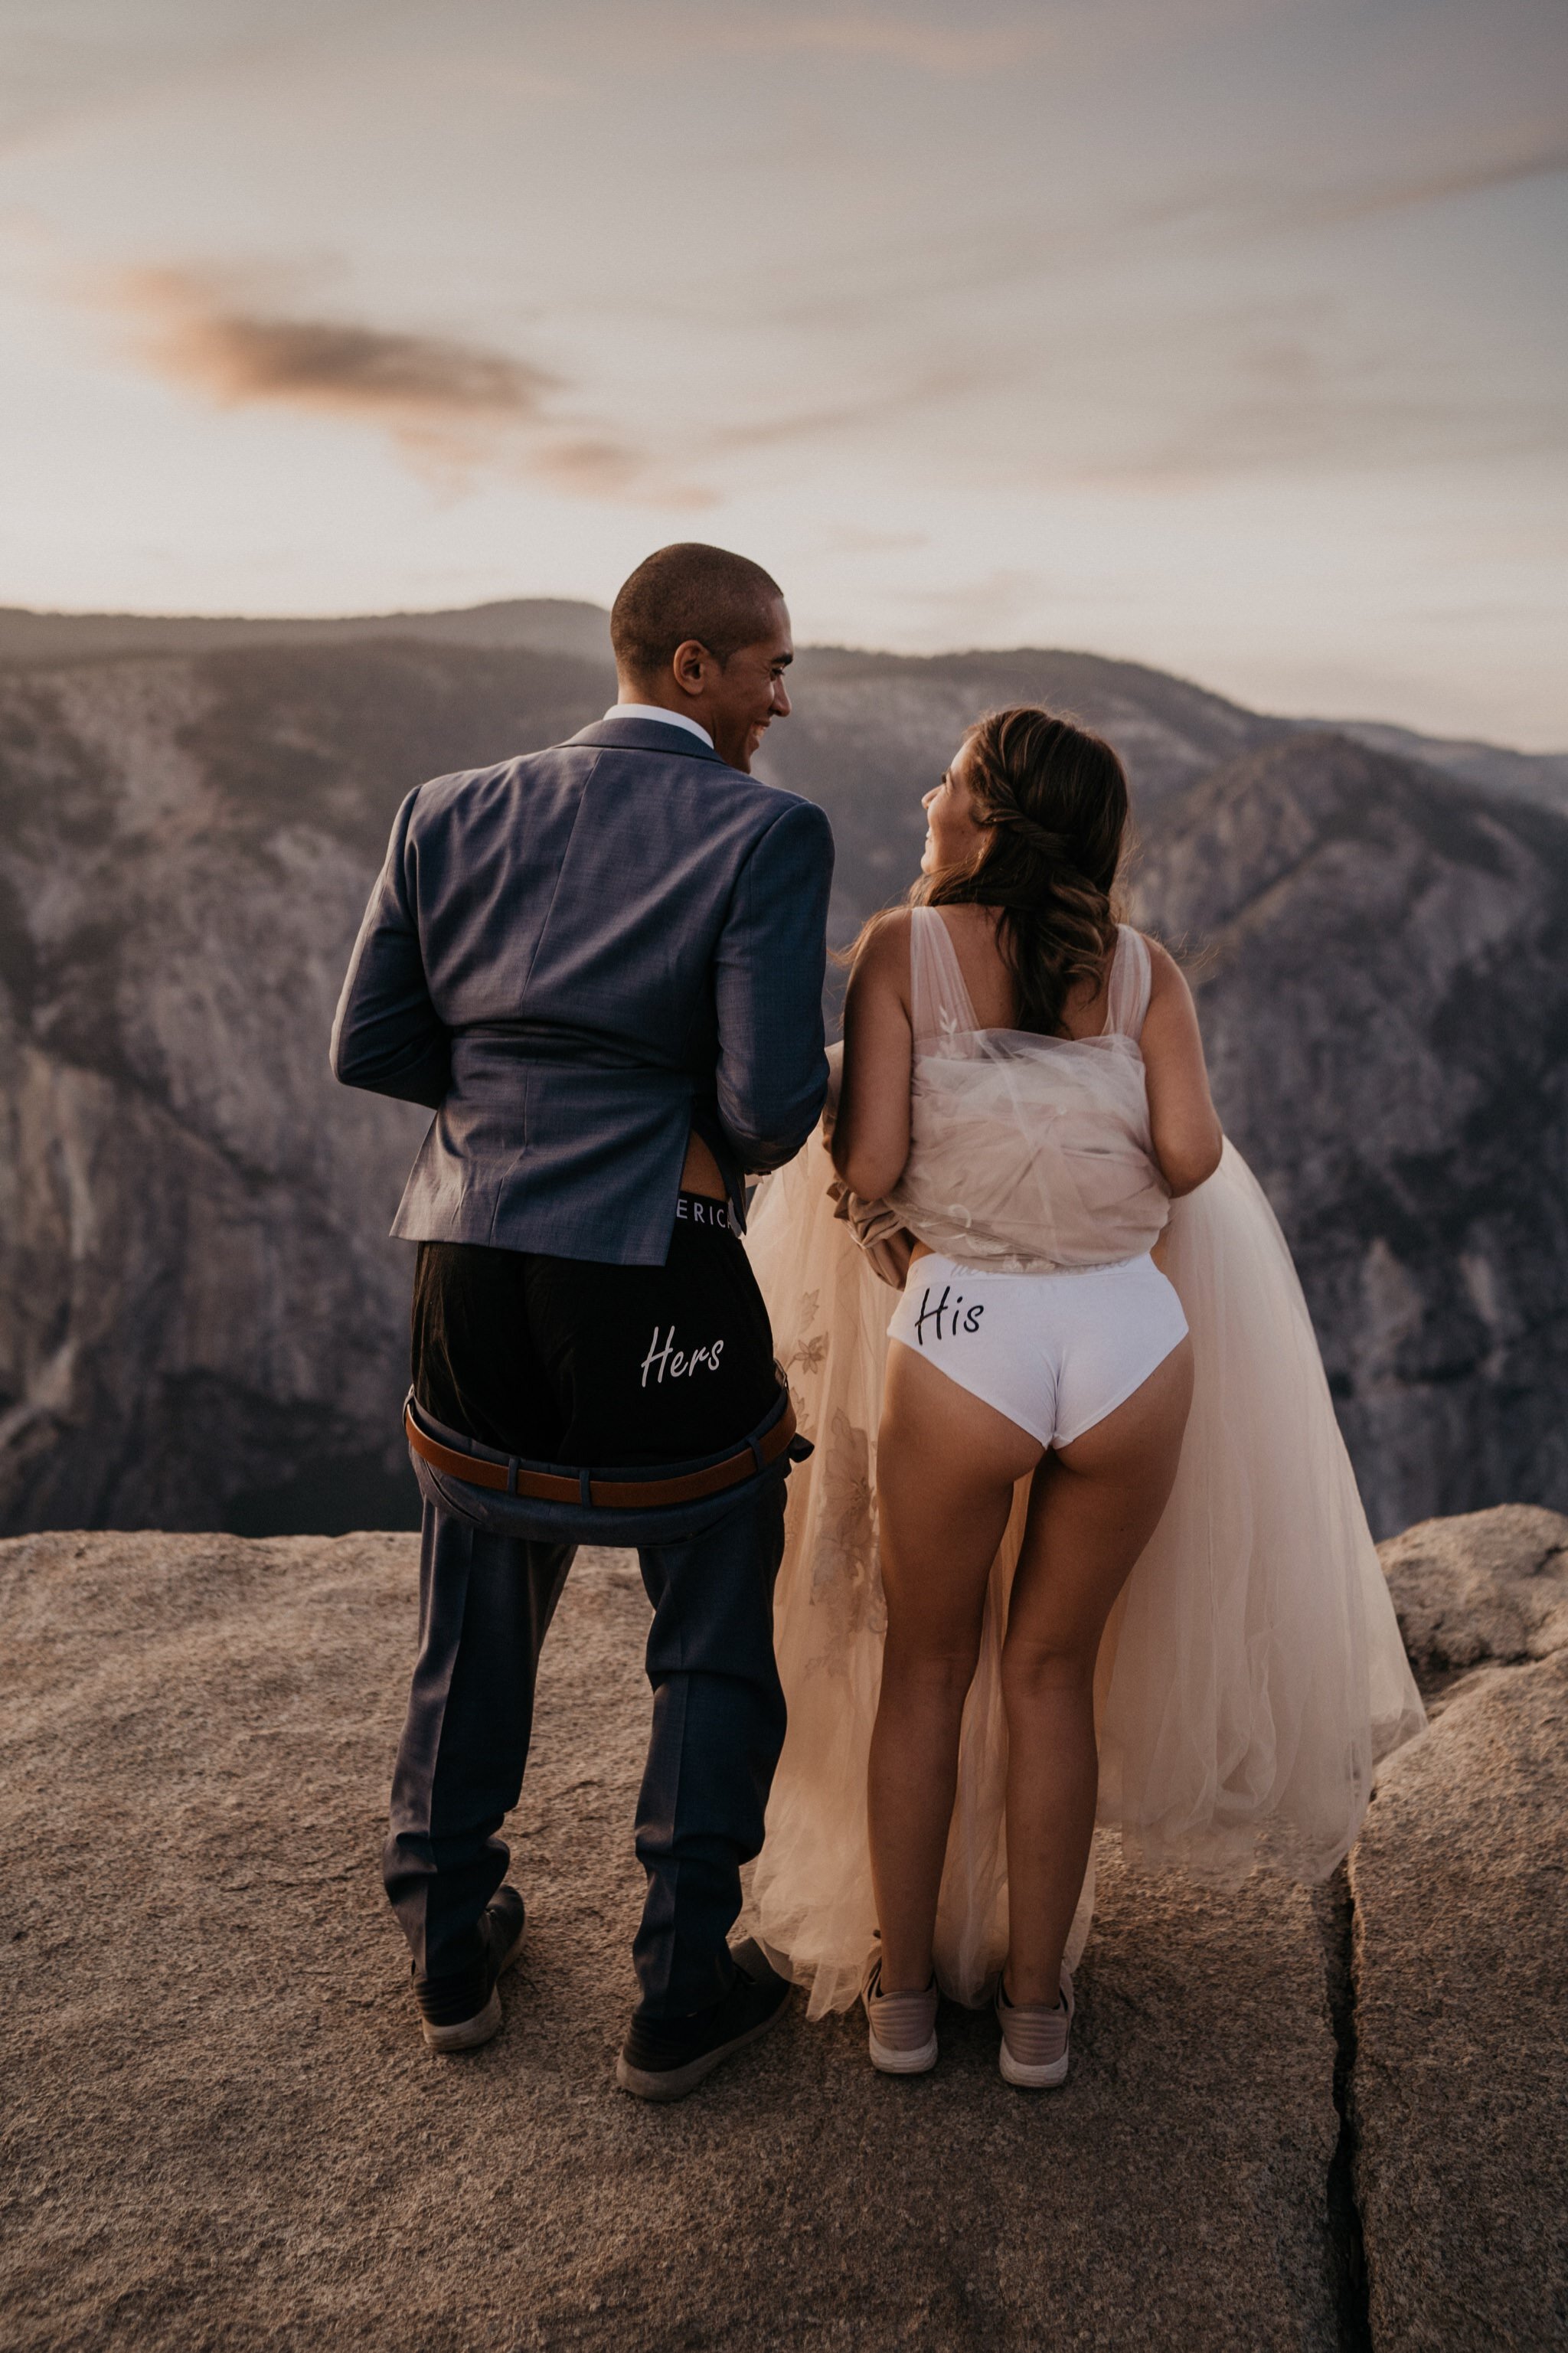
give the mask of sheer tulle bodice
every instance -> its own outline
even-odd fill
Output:
[[[964,1264],[998,1271],[1049,1271],[1122,1261],[1148,1250],[1167,1223],[1168,1199],[1152,1156],[1140,1036],[1152,989],[1148,948],[1136,931],[1121,927],[1111,968],[1106,1028],[1099,1036],[1077,1039],[978,1027],[946,923],[936,909],[911,909],[911,1005],[915,1038],[910,1160],[887,1205],[919,1240]]]
[[[888,1205],[856,1205],[862,1241],[900,1222],[959,1261],[1002,1271],[1102,1263],[1145,1250],[1169,1219],[1168,1271],[1187,1315],[1195,1356],[1195,1397],[1171,1502],[1110,1618],[1097,1669],[1101,1826],[1132,1864],[1232,1883],[1260,1863],[1308,1881],[1327,1876],[1355,1838],[1378,1760],[1418,1732],[1424,1720],[1289,1251],[1259,1187],[1229,1143],[1215,1176],[1171,1206],[1152,1160],[1139,1036],[1151,991],[1146,944],[1125,930],[1118,944],[1106,1034],[1078,1041],[977,1029],[945,925],[933,910],[916,910],[910,944],[916,1050],[911,1161]],[[891,1294],[832,1199],[827,1155],[816,1140],[761,1190],[747,1239],[803,1426],[817,1451],[793,1476],[774,1621],[790,1721],[752,1894],[758,1932],[810,1988],[813,2014],[853,2001],[875,1924],[866,1833],[865,1769],[880,1677],[884,1615],[877,1541],[875,1451]],[[936,1938],[939,1978],[956,1999],[982,2000],[1007,1947],[1000,1649],[1028,1490],[1025,1482],[991,1576],[979,1667],[969,1695]],[[1068,1953],[1074,1959],[1089,1929],[1092,1869]]]

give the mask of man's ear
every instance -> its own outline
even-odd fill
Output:
[[[684,640],[678,648],[672,659],[671,668],[676,683],[682,691],[694,695],[703,691],[706,668],[713,661],[710,651],[699,639]]]

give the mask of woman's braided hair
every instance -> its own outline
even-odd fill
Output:
[[[1128,787],[1121,764],[1109,744],[1069,720],[1037,707],[1016,706],[987,714],[967,733],[965,778],[973,792],[974,819],[984,829],[979,853],[964,864],[922,878],[910,895],[913,904],[979,903],[1001,909],[996,941],[1016,987],[1014,1028],[1047,1035],[1064,1034],[1063,1013],[1068,993],[1079,979],[1100,983],[1115,945],[1118,921],[1111,902],[1129,821]]]

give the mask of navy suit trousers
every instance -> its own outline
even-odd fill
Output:
[[[510,1852],[497,1833],[520,1793],[529,1748],[538,1658],[578,1542],[636,1546],[653,1612],[646,1664],[654,1696],[652,1733],[637,1811],[636,1848],[649,1883],[633,1953],[645,2017],[684,2016],[722,1999],[734,1975],[726,1940],[741,1907],[740,1868],[761,1849],[766,1799],[784,1734],[785,1708],[773,1651],[772,1593],[783,1551],[785,1460],[759,1477],[701,1504],[637,1513],[531,1503],[447,1478],[415,1457],[423,1495],[420,1645],[395,1775],[384,1879],[419,1969],[437,1975],[465,1968],[477,1955],[477,1925],[505,1874]],[[437,1438],[455,1438],[424,1414]]]

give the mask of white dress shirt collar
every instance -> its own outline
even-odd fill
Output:
[[[716,748],[709,732],[697,722],[670,709],[633,702],[618,702],[603,714],[605,720],[626,719],[647,721],[684,729],[691,733],[711,750]]]

